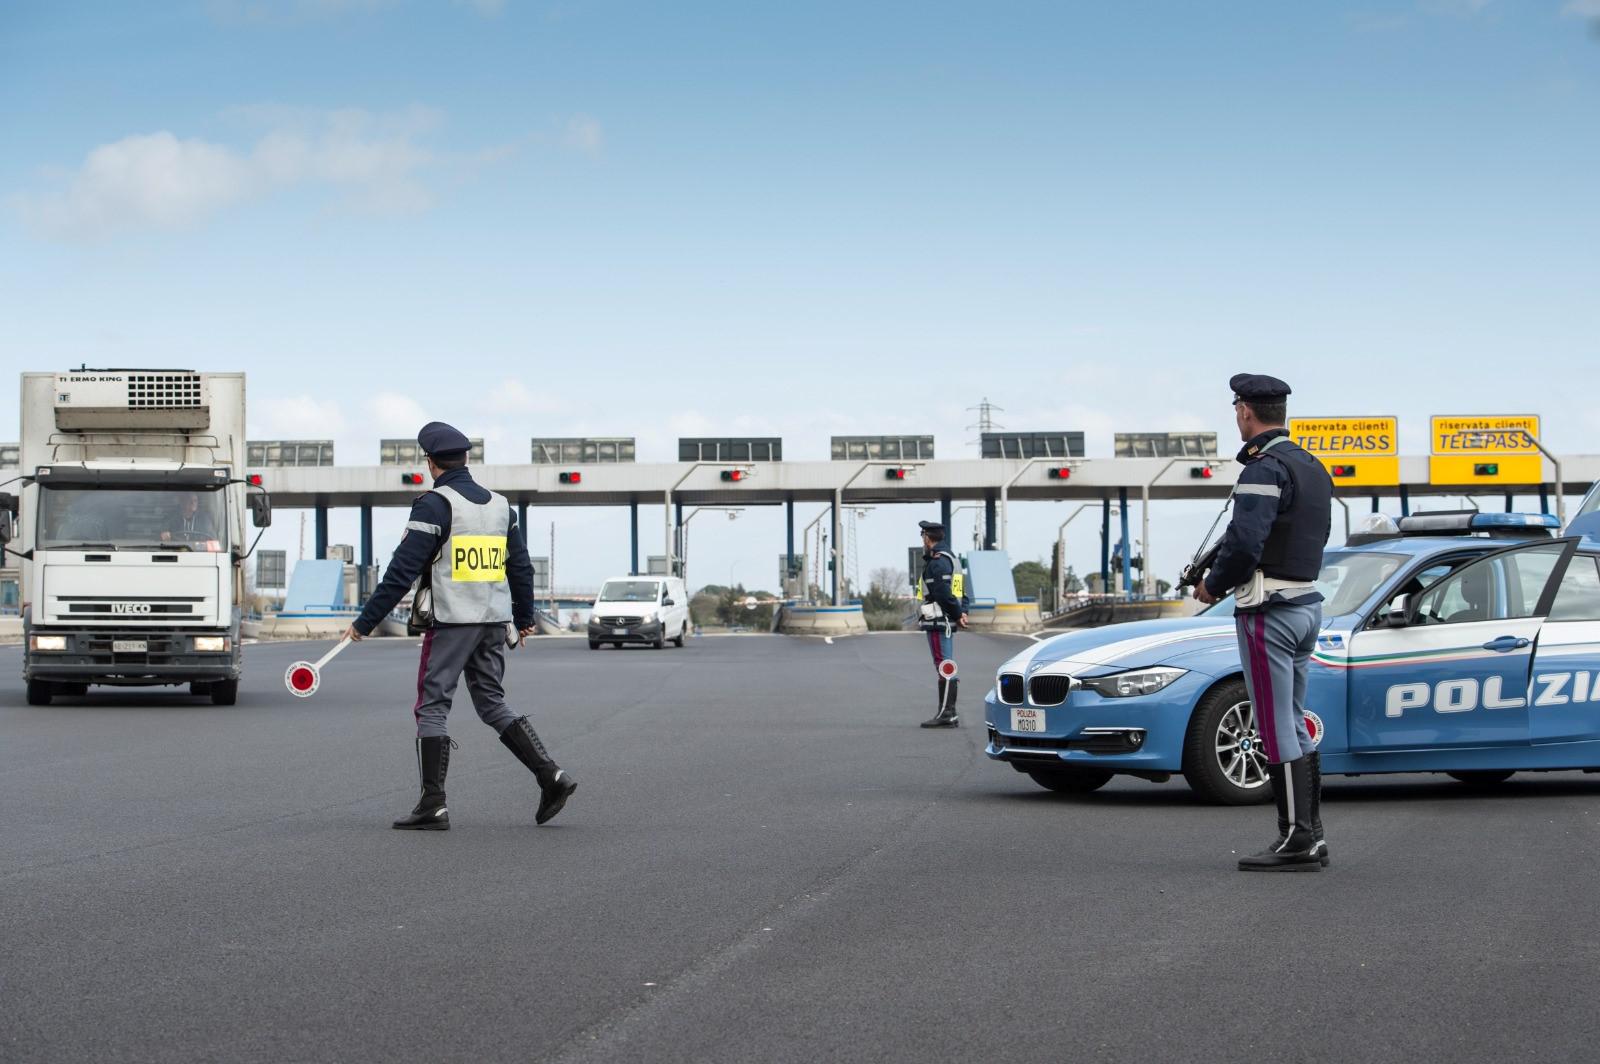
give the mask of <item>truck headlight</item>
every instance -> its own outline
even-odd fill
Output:
[[[1135,670],[1097,677],[1081,679],[1082,686],[1109,698],[1131,697],[1151,694],[1161,690],[1186,674],[1187,670],[1173,667],[1155,667]]]
[[[196,636],[193,641],[193,649],[197,652],[227,652],[230,648],[230,642],[228,637],[210,636]]]
[[[31,635],[30,640],[30,648],[35,651],[50,651],[63,652],[67,650],[67,637],[58,635]]]

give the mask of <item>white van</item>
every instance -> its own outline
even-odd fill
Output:
[[[598,649],[603,644],[646,643],[660,650],[669,639],[676,647],[682,647],[689,630],[689,599],[683,579],[678,577],[630,575],[606,580],[595,602],[588,624],[588,640],[591,649]]]

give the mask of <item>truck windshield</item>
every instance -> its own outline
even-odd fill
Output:
[[[633,580],[621,581],[613,580],[605,583],[601,590],[598,601],[613,602],[630,602],[655,601],[658,594],[659,582],[651,580]]]
[[[40,491],[37,545],[39,549],[153,550],[224,551],[228,549],[227,524],[222,490],[51,487]]]

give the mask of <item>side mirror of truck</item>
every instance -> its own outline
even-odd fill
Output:
[[[270,497],[264,493],[253,493],[247,496],[247,504],[251,512],[253,526],[257,528],[265,528],[271,526],[271,508]]]
[[[0,510],[0,544],[7,544],[11,542],[15,533],[15,516],[8,510]]]

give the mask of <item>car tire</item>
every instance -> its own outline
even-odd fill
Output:
[[[664,649],[666,642],[664,631],[650,644],[652,649],[659,650]]]
[[[593,640],[589,640],[588,643],[589,648],[593,651],[599,649],[601,645],[599,641]]]
[[[687,633],[687,625],[685,624],[680,630],[679,635],[675,637],[672,641],[675,647],[679,648],[683,648],[685,644],[685,640]]]
[[[1472,770],[1445,773],[1450,777],[1472,788],[1486,788],[1495,786],[1508,780],[1515,774],[1515,770]]]
[[[217,681],[211,682],[209,692],[212,703],[219,706],[230,706],[236,704],[239,682],[236,678],[232,680]]]
[[[55,692],[54,686],[50,681],[31,679],[27,681],[26,698],[27,704],[31,706],[47,706],[51,704]]]
[[[1254,724],[1254,716],[1246,686],[1242,679],[1232,679],[1216,686],[1200,700],[1191,719],[1184,746],[1183,773],[1191,788],[1206,802],[1227,805],[1250,805],[1272,801],[1272,793],[1265,773],[1266,757]],[[1224,751],[1230,741],[1234,749]]]
[[[1027,769],[1027,774],[1037,784],[1056,793],[1071,794],[1083,794],[1093,792],[1106,784],[1113,777],[1113,772],[1107,770],[1071,767],[1071,768]]]
[[[211,682],[191,682],[189,685],[190,694],[196,696],[208,696],[211,692]]]

